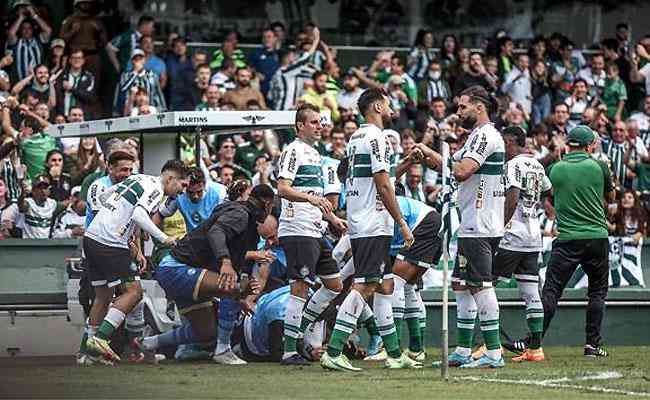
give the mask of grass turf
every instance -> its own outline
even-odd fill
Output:
[[[355,365],[363,367],[364,371],[356,374],[324,371],[318,364],[305,367],[284,367],[273,364],[251,364],[247,366],[219,366],[208,362],[196,363],[165,362],[158,365],[121,365],[115,368],[105,367],[76,367],[72,358],[34,358],[0,359],[0,398],[179,398],[248,399],[252,398],[279,399],[293,398],[312,399],[391,399],[402,398],[411,400],[423,398],[486,399],[525,399],[529,400],[553,398],[589,399],[630,398],[637,397],[613,393],[599,393],[578,388],[549,388],[524,384],[472,382],[461,379],[467,376],[496,379],[541,381],[550,379],[573,378],[610,371],[622,374],[622,378],[607,380],[581,380],[562,383],[587,387],[598,387],[642,393],[650,397],[650,362],[647,357],[650,347],[610,347],[610,357],[606,359],[588,359],[582,356],[582,348],[553,347],[545,349],[547,360],[541,363],[516,364],[508,361],[505,368],[498,370],[451,370],[449,382],[441,381],[440,370],[429,367],[432,360],[438,358],[438,349],[431,350],[423,370],[384,370],[381,363],[353,361]]]

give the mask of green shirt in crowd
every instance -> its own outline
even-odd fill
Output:
[[[255,162],[256,158],[266,153],[263,146],[262,149],[258,149],[254,144],[249,142],[249,143],[239,146],[236,151],[235,158],[235,163],[239,165],[248,171],[251,175],[255,173]]]
[[[46,155],[51,150],[56,149],[56,140],[44,132],[32,134],[32,136],[22,141],[20,146],[22,163],[26,165],[27,169],[27,176],[30,180],[44,172],[45,168]]]
[[[606,81],[602,97],[602,101],[607,107],[607,115],[609,119],[614,119],[620,101],[626,101],[628,97],[626,87],[623,81],[619,78],[614,80],[608,78]],[[626,117],[623,114],[621,118]]]
[[[563,159],[550,167],[549,176],[553,186],[554,205],[557,213],[558,240],[564,241],[571,240],[608,238],[608,232],[604,204],[605,194],[611,192],[614,188],[610,171],[605,163],[595,160],[586,152],[578,151],[568,153]]]

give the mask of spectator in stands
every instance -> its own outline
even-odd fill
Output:
[[[234,181],[235,172],[235,168],[233,166],[229,165],[225,165],[219,169],[217,182],[218,181],[223,184],[223,185],[228,186]]]
[[[276,48],[279,50],[285,47],[286,43],[286,30],[285,25],[281,22],[277,21],[270,23],[270,29],[272,29],[276,35],[277,39]]]
[[[551,71],[550,77],[555,93],[555,97],[556,101],[563,101],[571,95],[571,89],[579,69],[579,67],[576,61],[572,56],[573,48],[573,43],[566,39],[561,42],[558,52],[561,58],[557,61],[552,63],[550,71]]]
[[[23,96],[27,93],[31,94],[34,97],[40,102],[46,103],[50,108],[54,108],[56,105],[56,96],[54,86],[50,84],[50,76],[48,67],[43,64],[39,64],[33,69],[33,73],[16,83],[12,90],[12,94],[15,96]]]
[[[73,185],[80,185],[84,180],[88,176],[99,171],[103,171],[106,167],[102,153],[100,153],[96,138],[94,137],[81,137],[79,140],[78,151],[73,157],[74,164],[71,173]]]
[[[209,65],[213,70],[220,69],[225,58],[229,58],[233,60],[236,68],[239,69],[247,66],[247,62],[246,57],[241,49],[237,48],[240,36],[238,32],[232,31],[226,37],[222,45],[221,49],[216,50],[213,54],[213,57]]]
[[[111,63],[117,72],[121,73],[127,70],[127,68],[133,57],[133,53],[136,49],[141,37],[145,35],[148,36],[153,36],[154,32],[154,19],[149,16],[141,16],[138,21],[136,30],[129,30],[112,39],[106,46],[106,53]]]
[[[533,40],[530,47],[528,51],[529,58],[531,63],[534,64],[538,61],[542,61],[546,64],[548,62],[548,58],[546,52],[546,40],[543,35],[537,35]]]
[[[431,62],[435,59],[434,47],[434,38],[432,30],[420,29],[417,33],[413,47],[410,51],[408,57],[407,66],[408,74],[417,81],[425,79]]]
[[[611,38],[605,39],[601,42],[601,47],[605,60],[606,65],[613,63],[618,66],[619,74],[620,79],[624,82],[625,86],[629,90],[631,82],[631,64],[626,57],[621,57],[618,51],[618,40]]]
[[[364,90],[359,87],[359,80],[350,70],[343,76],[343,90],[340,91],[336,97],[336,103],[340,109],[349,110],[355,115],[358,115],[358,109],[357,102]]]
[[[517,56],[517,61],[516,63],[505,76],[504,82],[501,87],[501,91],[510,97],[511,100],[522,106],[524,111],[528,114],[531,114],[532,102],[532,83],[529,70],[529,58],[527,54],[522,53]]]
[[[134,50],[132,59],[133,69],[122,74],[119,85],[116,87],[116,91],[114,105],[114,115],[121,115],[124,110],[124,104],[127,96],[133,87],[141,88],[145,90],[149,97],[150,101],[150,105],[154,106],[159,112],[163,112],[167,109],[164,96],[160,87],[158,77],[151,71],[144,69],[145,57],[144,52],[140,49]]]
[[[513,67],[513,52],[514,46],[512,38],[508,36],[504,36],[499,38],[497,43],[499,51],[498,58],[498,75],[501,80],[505,80],[505,78],[511,71]]]
[[[643,110],[639,112],[633,114],[630,118],[636,121],[639,131],[639,135],[643,141],[646,147],[650,147],[650,94],[647,94],[644,100],[643,106]]]
[[[641,203],[635,191],[631,189],[627,189],[621,194],[616,208],[616,212],[608,223],[610,235],[620,237],[626,237],[631,239],[631,243],[635,245],[639,244],[643,238],[647,233],[647,225],[648,217],[646,212],[641,205]]]
[[[62,239],[79,238],[83,237],[86,214],[86,204],[80,195],[81,188],[77,186],[71,189],[71,199],[70,203],[65,210],[58,215],[53,223],[52,227],[51,238],[56,239]]]
[[[78,151],[79,139],[72,137],[65,137],[61,138],[58,138],[59,147],[61,148],[65,156],[70,157],[75,155]],[[64,116],[64,120],[56,123],[65,123],[67,122],[72,123],[85,122],[85,115],[82,108],[78,106],[74,106],[70,108],[67,120]]]
[[[556,103],[553,108],[553,113],[550,119],[549,131],[551,136],[565,136],[568,132],[569,108],[565,103]]]
[[[421,164],[412,164],[408,169],[406,175],[405,196],[419,201],[426,202],[426,198],[424,192],[422,182],[423,184],[423,177],[424,173],[423,168]]]
[[[280,60],[278,48],[278,39],[274,30],[269,27],[262,32],[262,47],[255,50],[250,58],[251,64],[260,78],[260,89],[265,97],[269,91],[271,79],[280,66]]]
[[[626,57],[630,48],[630,42],[629,38],[630,34],[629,31],[629,27],[627,23],[621,22],[616,25],[615,35],[618,43],[618,52],[621,57]]]
[[[192,87],[196,76],[194,66],[190,57],[189,57],[185,38],[179,37],[173,41],[173,53],[166,60],[166,67],[169,78],[169,82],[167,90],[169,99],[170,109],[176,111],[187,110],[191,110],[195,107],[190,107],[192,103]]]
[[[74,49],[70,51],[68,65],[58,77],[54,83],[54,87],[56,94],[56,112],[67,117],[73,107],[78,107],[82,109],[84,113],[91,115],[91,106],[96,102],[97,88],[94,75],[85,68],[85,57],[83,51],[79,49]]]
[[[332,144],[330,153],[329,154],[330,157],[340,160],[344,159],[346,155],[346,147],[347,145],[346,140],[345,133],[341,130],[334,128],[331,135],[332,138],[331,143]]]
[[[246,67],[242,67],[237,69],[236,78],[237,87],[234,89],[226,92],[223,98],[223,102],[230,102],[234,104],[237,110],[246,110],[248,101],[253,100],[257,101],[261,105],[263,109],[266,109],[266,103],[264,97],[260,91],[252,86],[251,83],[252,74],[250,68]]]
[[[640,135],[639,125],[635,119],[629,118],[625,121],[626,125],[627,139],[630,145],[630,157],[633,168],[637,174],[638,170],[639,163],[648,163],[650,160],[648,149],[645,145]]]
[[[7,31],[7,49],[11,51],[14,58],[14,63],[17,80],[21,81],[31,74],[34,68],[45,61],[44,54],[45,47],[49,42],[51,36],[52,30],[45,20],[42,19],[33,6],[29,6],[20,8],[16,19]],[[34,22],[38,25],[40,32],[36,36]]]
[[[327,82],[327,73],[321,71],[317,71],[312,75],[313,87],[308,88],[300,99],[300,101],[313,105],[319,108],[321,112],[329,111],[332,121],[336,123],[341,118],[335,96],[328,92],[326,84]]]
[[[619,121],[625,117],[625,103],[628,98],[626,86],[622,79],[619,76],[619,68],[616,63],[610,62],[607,66],[607,77],[601,101],[607,106],[607,117],[612,120]]]
[[[219,178],[222,174],[221,170],[226,166],[230,167],[232,169],[235,176],[242,176],[247,178],[251,178],[247,171],[241,166],[235,163],[236,145],[232,138],[227,138],[222,140],[220,144],[215,163],[210,166],[211,176],[214,178]],[[227,183],[221,182],[225,185]]]
[[[9,74],[5,69],[13,64],[14,60],[11,54],[5,54],[0,60],[0,96],[6,98],[9,96],[11,87],[11,80]]]
[[[221,91],[217,85],[210,84],[205,91],[205,101],[204,101],[197,105],[195,109],[198,111],[219,111],[220,109]]]
[[[356,120],[349,120],[344,122],[343,127],[343,131],[345,135],[345,139],[347,143],[350,139],[350,138],[359,127],[359,125]]]
[[[47,175],[38,175],[32,180],[31,191],[31,197],[27,197],[27,190],[24,189],[18,202],[18,209],[24,218],[23,229],[23,238],[30,239],[48,239],[50,236],[50,228],[56,213],[65,207],[60,203],[50,197],[51,184]]]
[[[234,62],[231,58],[225,58],[222,63],[221,67],[219,69],[212,77],[210,83],[211,85],[215,85],[219,88],[222,93],[225,93],[226,91],[235,89],[236,85],[234,79],[237,69]]]
[[[204,103],[206,95],[206,92],[210,84],[210,79],[211,73],[210,68],[208,64],[201,64],[196,67],[196,72],[194,80],[191,87],[191,92],[190,103],[187,105],[192,108],[189,109],[191,110],[197,109],[198,105]]]
[[[237,146],[234,162],[245,169],[252,175],[252,173],[256,164],[256,159],[260,156],[266,155],[266,152],[264,140],[264,130],[255,129],[250,132],[250,140],[243,145]]]
[[[584,79],[579,78],[574,82],[572,95],[565,99],[565,103],[569,108],[569,114],[568,129],[570,130],[583,122],[582,117],[584,112],[592,103],[592,99],[589,93],[589,89],[587,83]]]
[[[123,116],[131,116],[133,117],[141,115],[157,114],[158,112],[157,108],[150,105],[150,98],[146,90],[136,86],[132,86],[127,96],[124,108]]]
[[[483,64],[483,58],[481,54],[477,52],[473,52],[470,56],[469,61],[469,69],[465,72],[460,73],[454,84],[454,94],[457,95],[465,89],[472,86],[477,85],[484,87],[489,92],[496,90],[496,82],[488,74]]]
[[[49,54],[47,56],[46,64],[52,76],[58,75],[59,72],[64,69],[67,64],[68,60],[68,55],[65,54],[66,45],[64,40],[58,38],[51,41]]]
[[[549,84],[546,62],[539,59],[534,62],[530,75],[531,75],[531,95],[532,99],[531,110],[531,121],[534,126],[538,125],[548,117],[551,112],[551,90]]]
[[[67,44],[69,48],[82,50],[85,57],[85,68],[93,74],[97,82],[101,82],[103,68],[100,55],[108,40],[108,35],[105,26],[102,21],[97,15],[99,9],[97,0],[76,0],[74,3],[74,13],[63,21],[61,28],[60,34]]]
[[[59,149],[53,149],[48,152],[46,156],[46,164],[45,175],[49,178],[50,186],[50,197],[57,201],[64,201],[69,199],[72,186],[72,181],[71,176],[67,172],[63,171],[64,161],[64,155]]]
[[[442,67],[439,61],[432,59],[429,63],[429,67],[425,77],[418,84],[418,96],[417,96],[420,106],[428,106],[434,98],[441,98],[446,101],[450,101],[452,97],[452,93],[449,84],[443,75]]]
[[[602,144],[603,152],[611,162],[611,168],[616,187],[620,190],[624,187],[629,187],[628,182],[628,178],[634,178],[634,174],[630,166],[630,153],[631,151],[630,144],[627,140],[627,129],[625,122],[621,121],[616,121],[611,132],[611,137],[603,140]]]
[[[161,89],[165,90],[168,80],[166,62],[155,54],[154,43],[153,37],[149,35],[143,35],[140,39],[140,48],[145,52],[145,69],[152,71],[158,76]]]
[[[4,211],[9,209],[12,204],[8,200],[7,192],[8,194],[7,186],[3,178],[0,176],[0,240],[6,239],[12,237],[9,213],[10,211]],[[3,216],[6,212],[8,217]],[[4,222],[6,219],[7,223]]]
[[[591,57],[590,66],[579,71],[577,77],[584,80],[591,89],[590,93],[592,97],[601,97],[603,93],[606,79],[605,64],[605,60],[603,54],[595,54]]]
[[[456,38],[454,34],[448,34],[442,37],[442,45],[440,51],[440,59],[441,65],[445,70],[457,61],[460,47]]]

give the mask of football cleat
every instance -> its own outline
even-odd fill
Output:
[[[98,365],[103,366],[116,366],[112,361],[104,359],[103,357],[96,357],[88,354],[82,353],[78,353],[76,360],[77,365],[82,366],[94,366]]]
[[[218,364],[229,365],[243,365],[247,364],[247,362],[238,357],[231,349],[218,354],[215,354],[212,358],[213,361]]]
[[[466,364],[460,366],[460,368],[474,369],[479,368],[501,368],[505,366],[505,363],[502,356],[499,356],[499,359],[493,359],[487,356],[488,355],[483,355],[478,359]]]
[[[382,348],[380,352],[373,354],[375,355],[369,355],[364,358],[364,361],[385,361],[388,357],[386,350]]]
[[[599,346],[593,346],[588,344],[584,346],[584,356],[596,358],[604,358],[609,356],[608,352],[603,348]]]
[[[459,367],[463,365],[467,364],[473,361],[471,355],[467,356],[463,356],[456,352],[452,352],[454,353],[449,354],[448,361],[448,367]],[[431,363],[433,368],[440,368],[442,363],[441,361],[435,361]]]
[[[288,357],[282,359],[280,363],[281,365],[290,366],[301,366],[310,365],[309,361],[307,360],[299,354],[295,353]]]
[[[342,354],[336,357],[332,357],[326,352],[321,356],[320,363],[322,368],[331,370],[351,372],[358,372],[363,369],[355,367],[351,364],[346,356]]]
[[[403,352],[407,355],[407,356],[413,360],[420,362],[424,362],[426,358],[426,353],[423,351],[415,352],[408,349]]]
[[[106,359],[110,361],[121,361],[119,355],[113,351],[108,340],[102,339],[96,336],[87,339],[86,348],[92,353],[96,353],[102,356]]]
[[[545,357],[542,347],[538,349],[527,349],[520,355],[512,358],[512,362],[516,362],[531,361],[535,362],[544,361]]]
[[[385,368],[392,369],[419,369],[423,367],[422,363],[421,363],[410,358],[405,354],[407,353],[402,353],[400,357],[396,358],[388,357],[385,362]]]

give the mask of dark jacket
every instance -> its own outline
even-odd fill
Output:
[[[263,222],[265,215],[264,211],[259,209],[249,201],[233,201],[224,203],[215,208],[209,218],[195,229],[182,238],[172,250],[172,256],[179,261],[187,265],[197,268],[203,268],[218,272],[220,267],[221,260],[225,257],[229,258],[234,268],[239,272],[250,272],[250,267],[245,259],[246,252],[256,250],[259,239],[257,231],[257,222]]]
[[[97,89],[94,75],[90,72],[84,69],[82,69],[80,76],[71,93],[79,106],[83,109],[85,113],[89,113],[89,106],[93,104],[96,100]],[[67,68],[57,79],[55,83],[56,103],[56,114],[67,115],[65,108],[65,92],[63,88],[63,82],[68,81],[70,76],[70,72]]]

